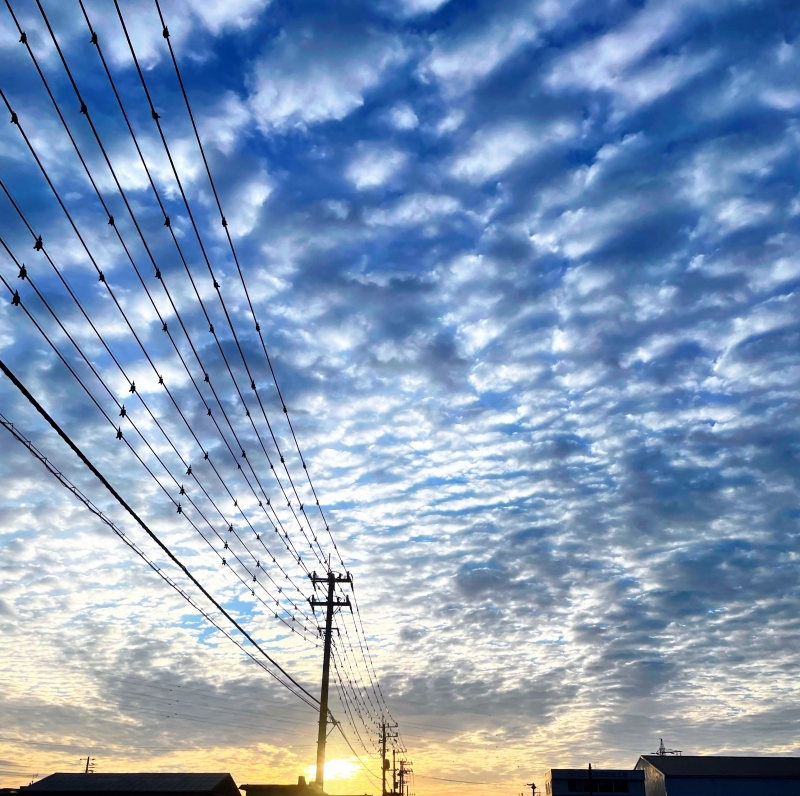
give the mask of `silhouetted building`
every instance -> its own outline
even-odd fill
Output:
[[[639,758],[635,768],[645,774],[646,796],[798,796],[800,792],[800,758],[780,757],[683,756],[646,755]]]
[[[645,774],[639,770],[621,769],[555,769],[551,769],[546,772],[545,789],[546,796],[560,796],[564,794],[590,793],[595,794],[604,794],[608,793],[629,794],[633,796],[645,796]]]
[[[314,783],[307,783],[305,777],[299,775],[297,784],[284,785],[282,784],[243,784],[238,787],[245,792],[246,796],[327,796],[321,788]],[[367,793],[362,796],[369,796]]]
[[[20,796],[76,796],[180,796],[241,796],[231,775],[225,773],[56,773],[20,788]]]
[[[246,796],[325,796],[321,788],[317,785],[313,783],[307,783],[305,777],[299,775],[297,784],[291,784],[287,785],[279,784],[241,784],[238,789],[245,791]]]

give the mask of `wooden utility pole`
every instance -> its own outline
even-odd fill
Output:
[[[384,720],[381,725],[382,766],[382,796],[387,796],[386,783],[386,773],[389,767],[388,760],[386,757],[386,750],[387,738],[396,738],[398,734],[387,735],[387,728],[395,728],[399,725],[395,724],[388,725]],[[393,784],[393,791],[394,789],[394,782]]]
[[[316,773],[315,783],[322,788],[324,783],[324,774],[327,727],[329,719],[328,699],[329,689],[330,659],[332,639],[334,608],[339,607],[351,607],[349,596],[342,600],[335,599],[335,588],[337,584],[352,584],[352,578],[348,572],[344,577],[329,571],[326,576],[317,576],[315,572],[309,576],[316,590],[317,584],[327,584],[327,598],[323,600],[317,600],[312,597],[309,601],[313,610],[318,607],[324,607],[326,611],[326,620],[324,630],[324,650],[318,733]]]

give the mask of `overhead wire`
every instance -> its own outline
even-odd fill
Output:
[[[228,549],[228,543],[224,538],[210,522],[191,497],[185,494],[183,488],[164,462],[149,442],[128,412],[124,410],[124,406],[119,401],[100,375],[80,346],[66,328],[50,304],[39,290],[30,274],[23,264],[18,260],[4,239],[0,235],[0,244],[5,250],[8,255],[19,269],[19,277],[30,284],[37,296],[58,324],[62,331],[69,340],[80,356],[114,402],[121,415],[127,420],[148,449],[169,475],[176,487],[180,487],[181,493],[185,495],[189,504],[193,506],[219,540],[225,545],[225,549]],[[63,276],[58,271],[43,244],[40,249],[61,278],[71,295],[112,358],[125,376],[124,370],[114,355],[108,347],[102,337]],[[28,316],[35,324],[37,328],[43,335],[48,343],[59,356],[66,365],[67,363],[63,356],[33,317],[22,302],[18,290],[13,290],[7,280],[3,278],[3,282],[12,294],[12,303],[22,306]],[[72,368],[68,365],[69,370],[105,417],[117,434],[117,439],[124,439],[129,448],[133,450],[128,440],[121,434],[121,429],[99,404],[83,381],[79,378]],[[159,486],[173,503],[186,518],[194,528],[221,559],[226,564],[225,558],[213,547],[180,507],[180,502],[173,498],[148,467],[149,472]],[[34,238],[40,240],[28,223],[15,201],[4,182],[0,178],[0,186],[12,204],[18,212]],[[253,581],[259,583],[255,579],[255,575],[234,551],[232,551],[237,561],[245,570]],[[232,570],[255,598],[255,590],[236,573]],[[291,624],[275,613],[275,617],[282,622],[294,632],[296,632]],[[278,604],[277,600],[261,583],[261,588]],[[140,394],[139,397],[147,410],[148,406]],[[258,568],[263,569],[257,559],[253,556]],[[266,603],[259,596],[258,599],[267,607]],[[309,618],[301,612],[302,617]],[[307,631],[303,622],[304,632]],[[292,615],[291,621],[296,621]]]
[[[192,228],[221,307],[249,381],[250,388],[254,393],[277,450],[280,450],[268,419],[253,375],[249,366],[230,314],[222,294],[220,285],[213,270],[200,232],[160,121],[160,117],[153,104],[148,87],[125,22],[119,3],[114,0],[114,5],[151,111],[151,115],[156,126]],[[322,564],[324,559],[320,558],[307,536],[298,516],[276,470],[260,433],[251,414],[232,369],[220,345],[219,347],[228,370],[261,449],[286,501],[289,508],[312,551]],[[210,325],[208,330],[218,339],[213,325],[207,315]],[[303,505],[300,501],[299,510],[303,513]],[[196,292],[199,301],[201,296]],[[279,453],[280,459],[285,458]]]
[[[225,233],[247,301],[260,342],[286,419],[299,457],[321,517],[335,549],[338,555],[338,550],[325,517],[299,444],[285,401],[281,392],[273,365],[267,349],[260,323],[256,314],[222,206],[195,120],[175,53],[171,41],[169,31],[159,1],[154,0],[162,27],[162,36],[166,41],[193,131],[220,217],[220,221]],[[302,511],[303,502],[292,479],[277,441],[270,425],[270,432],[287,476]],[[307,515],[306,521],[324,559],[325,553],[318,541]]]
[[[60,359],[105,418],[114,426],[114,422],[72,367],[65,357],[27,307],[19,295],[18,291],[14,290],[1,272],[0,281],[12,295],[12,303],[22,308],[24,312]],[[123,441],[160,487],[175,504],[174,500],[164,488],[127,439],[122,437]],[[221,554],[217,551],[191,519],[186,515],[186,520],[220,558],[225,562]],[[231,566],[231,570],[243,586],[252,594],[252,587]],[[0,245],[13,257],[4,240],[0,236]],[[72,343],[77,346],[74,340],[64,328],[63,330]],[[291,628],[291,626],[283,620],[286,625]]]
[[[316,503],[319,508],[320,515],[331,538],[331,541],[341,564],[345,566],[342,558],[324,515],[322,507],[320,503],[304,458],[297,439],[294,428],[291,422],[286,404],[277,381],[272,363],[270,359],[259,323],[254,310],[250,296],[239,261],[238,257],[236,253],[230,233],[227,226],[222,208],[216,188],[214,184],[209,165],[204,151],[202,145],[189,102],[183,82],[169,37],[165,21],[164,21],[160,6],[156,0],[156,4],[163,26],[164,38],[166,39],[181,88],[182,93],[189,113],[195,135],[200,148],[204,163],[220,214],[226,236],[228,239],[242,284],[256,327],[269,368],[274,380],[277,393],[281,403],[282,408],[288,422],[298,455],[300,458]],[[294,491],[294,495],[298,502],[299,510],[304,515],[315,542],[324,557],[324,552],[305,512],[303,502],[297,490],[294,482],[290,474],[283,455],[280,450],[278,441],[274,434],[262,402],[255,386],[255,382],[252,375],[238,339],[231,317],[225,305],[219,285],[215,283],[215,288],[232,334],[240,353],[244,367],[247,373],[251,378],[252,389],[256,392],[260,407],[265,420],[272,435],[275,446],[278,451],[288,479],[291,486]],[[360,612],[356,603],[358,623],[353,620],[357,640],[361,649],[362,656],[365,660],[366,669],[369,680],[369,685],[377,701],[381,705],[380,712],[384,711],[390,716],[386,702],[382,692],[380,689],[380,684],[368,644],[366,634]],[[150,106],[152,115],[158,126],[161,137],[171,165],[173,169],[175,178],[178,183],[185,206],[191,222],[195,230],[199,244],[213,281],[216,282],[210,262],[208,260],[203,243],[190,209],[188,200],[181,184],[180,179],[171,156],[169,152],[167,143],[157,117],[156,111],[150,99],[146,84],[143,75],[136,59],[136,55],[134,51],[126,30],[125,31],[126,37],[128,41],[131,51],[136,63],[137,69]],[[92,29],[85,9],[81,0],[81,6],[88,25],[92,34],[92,43],[96,45],[102,61],[110,80],[111,76],[102,54],[96,35]],[[358,679],[367,697],[367,701],[372,709],[376,709],[376,706],[372,704],[372,699],[364,683],[364,678],[358,665],[358,655],[355,656],[356,664],[356,668],[360,670]],[[127,123],[132,136],[134,136],[134,141],[141,156],[141,151],[135,140],[134,134],[126,115],[120,98],[116,88],[113,84],[112,79],[112,87],[120,105],[122,111]],[[269,460],[269,456],[251,417],[250,419],[254,430],[271,469],[275,471],[275,469]],[[287,500],[287,504],[298,523],[298,525],[308,541],[305,531],[302,524],[299,520],[296,513],[291,505],[291,501]],[[44,17],[57,48],[58,44],[53,33],[40,2],[37,0],[37,4]],[[148,172],[149,177],[157,198],[168,222],[168,217],[155,188],[152,178]],[[246,407],[243,396],[242,397],[235,378],[229,366],[228,369],[234,384],[241,397],[243,405]],[[115,5],[117,9],[123,29],[125,29],[125,25],[121,10],[118,4],[115,0]],[[88,112],[84,111],[85,105],[81,99],[82,109],[94,131],[94,127],[89,118]],[[59,53],[69,74],[70,73],[59,47]],[[77,93],[79,94],[78,90],[70,74],[70,78]],[[356,654],[351,642],[349,645],[354,655]],[[282,485],[281,487],[282,494],[287,497]],[[276,481],[280,484],[280,480],[275,472]],[[135,338],[136,334],[132,327],[130,329]],[[363,636],[364,645],[361,647],[361,636]],[[169,224],[171,234],[174,236],[174,232]],[[147,168],[143,156],[142,158],[143,165]],[[76,227],[75,231],[80,240],[80,236]],[[221,351],[221,346],[217,338],[217,343]],[[248,461],[248,463],[252,472],[252,464]],[[314,550],[313,546],[309,541],[309,546]],[[131,216],[135,224],[136,224],[135,217]],[[102,147],[98,136],[98,144]],[[147,356],[147,352],[143,349],[143,353]],[[319,555],[315,552],[315,556],[319,559]],[[111,169],[110,162],[106,156],[107,163],[108,161]],[[349,640],[349,634],[344,626]],[[142,242],[146,244],[142,235]],[[190,339],[187,331],[187,337],[191,343]],[[324,560],[320,560],[320,563],[325,563]],[[347,650],[343,650],[346,656]],[[298,554],[298,561],[300,561],[300,557]],[[87,254],[91,257],[87,249]],[[218,401],[222,407],[222,402]],[[224,358],[224,352],[221,352]],[[246,410],[248,414],[249,416],[249,410]],[[354,603],[355,601],[355,592],[354,594]]]
[[[326,520],[309,471],[304,458],[284,399],[277,378],[250,295],[222,206],[220,199],[197,126],[163,12],[159,0],[154,0],[162,27],[162,37],[165,39],[198,147],[220,217],[220,221],[225,233],[252,316],[259,339],[285,416],[298,454],[324,524],[342,566],[346,569],[345,565]],[[128,35],[123,15],[118,2],[114,0],[116,10],[150,106],[151,114],[158,128],[161,139],[166,151],[194,230],[200,244],[205,261],[241,356],[243,364],[256,394],[259,404],[289,481],[300,505],[300,510],[303,511],[303,504],[292,479],[277,440],[265,412],[250,372],[250,370],[239,342],[231,319],[226,309],[220,286],[215,278],[201,241],[200,235],[171,157],[159,118],[151,99],[131,41]],[[377,700],[383,702],[383,707],[391,719],[391,714],[381,692],[380,698],[369,669],[371,664],[374,672],[377,677],[368,647],[368,643],[353,589],[353,593],[366,651],[362,648],[371,686]],[[307,515],[305,516],[310,531],[319,545],[318,541]],[[357,635],[359,628],[354,622]],[[320,545],[320,552],[325,555]]]
[[[332,644],[332,655],[331,659],[334,664],[334,672],[342,691],[342,695],[349,703],[349,710],[351,717],[353,710],[358,717],[364,729],[366,735],[371,740],[377,728],[369,725],[359,704],[358,693],[354,688],[351,679],[347,678],[338,648],[338,645]],[[360,732],[356,724],[355,719],[353,719],[353,729],[360,737]],[[348,686],[350,695],[348,697]]]
[[[113,228],[159,320],[184,368],[207,411],[208,416],[211,417],[237,468],[241,472],[242,468],[204,398],[196,381],[192,375],[170,331],[142,277],[122,237],[120,230],[98,188],[51,90],[26,35],[19,23],[9,0],[4,0],[20,33],[20,40],[25,46],[31,58],[88,178],[107,216],[109,223]],[[244,448],[237,436],[225,412],[224,405],[217,395],[208,375],[208,370],[204,367],[199,355],[167,286],[165,277],[157,265],[132,208],[118,178],[97,130],[92,120],[87,106],[82,97],[53,31],[41,5],[39,5],[40,10],[80,104],[81,112],[86,118],[132,221],[155,270],[156,278],[162,285],[172,308],[175,313],[208,383],[243,455],[246,459]],[[210,465],[237,509],[256,534],[257,539],[272,558],[283,574],[297,590],[296,585],[270,552],[264,542],[252,526],[211,458],[209,453],[200,442],[194,430],[181,411],[160,373],[153,367],[159,382],[165,389],[202,453],[204,458]],[[272,524],[284,545],[293,557],[297,557],[297,551],[285,541],[283,536],[277,529],[276,523],[285,531],[274,507],[261,486],[263,496],[274,517]],[[246,474],[242,473],[259,505],[263,510],[263,504],[249,483]],[[180,247],[173,232],[173,237],[180,253]],[[307,596],[298,589],[304,600]],[[35,158],[35,153],[29,145]],[[156,196],[161,202],[156,190]],[[187,463],[183,462],[185,468]],[[266,515],[268,510],[264,509]],[[147,352],[143,350],[147,357]]]
[[[324,524],[328,533],[341,565],[346,570],[346,566],[336,544],[325,516],[304,458],[285,402],[283,398],[275,371],[267,349],[262,330],[256,314],[234,244],[210,167],[194,116],[175,52],[171,40],[168,27],[159,0],[154,0],[162,27],[162,36],[165,40],[169,50],[170,56],[198,147],[219,214],[221,224],[224,230],[250,310],[261,345],[266,360],[286,419],[298,454]],[[374,664],[369,650],[365,632],[355,596],[355,591],[353,587],[353,596],[364,641],[361,651],[364,658],[371,687],[377,701],[382,703],[387,715],[392,718],[382,693],[377,689],[372,677],[374,672],[377,681],[377,674],[374,670]],[[285,467],[287,475],[298,499],[300,499],[289,473],[288,468]],[[117,0],[114,2],[121,20],[124,24]],[[353,619],[357,635],[358,636],[359,627]],[[283,463],[285,459],[281,453],[280,458]],[[155,109],[150,104],[155,118]],[[221,292],[218,287],[218,292],[222,301]],[[309,521],[309,529],[313,532]],[[359,647],[362,641],[359,637]],[[369,671],[371,664],[373,672]],[[277,448],[277,441],[273,438]],[[154,120],[159,124],[158,119]],[[140,76],[144,82],[140,71]]]
[[[96,516],[106,524],[166,582],[209,621],[282,685],[312,708],[318,706],[318,700],[283,669],[252,637],[239,623],[203,586],[127,503],[80,449],[52,418],[17,378],[1,359],[0,369],[43,418],[72,450],[146,533],[206,598],[261,654],[271,664],[279,671],[280,676],[270,669],[225,630],[179,586],[165,573],[99,509],[34,447],[32,442],[23,436],[4,416],[0,415],[0,422],[19,441],[76,497]]]

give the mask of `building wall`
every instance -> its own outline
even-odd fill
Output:
[[[644,781],[646,796],[667,796],[667,791],[665,785],[664,777],[660,771],[648,763],[647,763],[640,769],[644,771]]]
[[[644,782],[640,772],[631,770],[593,770],[590,790],[588,771],[584,769],[558,769],[548,771],[546,777],[545,796],[571,796],[592,793],[598,796],[603,796],[607,793],[626,794],[630,796],[645,796]]]
[[[666,792],[647,789],[647,796],[800,796],[800,779],[696,777],[672,777],[666,776]],[[647,783],[647,770],[645,774]]]

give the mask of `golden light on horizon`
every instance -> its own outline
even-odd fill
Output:
[[[340,779],[351,779],[355,777],[358,772],[358,764],[354,758],[341,758],[326,761],[324,769],[325,781]],[[306,768],[306,777],[308,781],[313,781],[316,777],[316,764]]]

